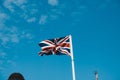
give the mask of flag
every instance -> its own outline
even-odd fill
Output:
[[[70,49],[70,36],[67,36],[63,37],[51,39],[44,40],[39,43],[40,48],[41,46],[42,51],[40,52],[39,53],[40,56],[47,55],[67,55],[71,56]]]

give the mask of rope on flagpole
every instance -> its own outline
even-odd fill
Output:
[[[72,66],[72,72],[73,80],[76,80],[75,76],[75,72],[74,61],[73,51],[72,42],[72,36],[70,34],[70,45],[71,43],[70,50],[71,54]]]

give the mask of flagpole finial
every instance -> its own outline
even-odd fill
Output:
[[[99,73],[98,72],[97,69],[94,73],[95,75]]]

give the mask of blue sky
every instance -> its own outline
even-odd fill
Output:
[[[65,36],[71,34],[73,38],[73,49],[75,61],[76,80],[95,80],[94,71],[97,70],[99,74],[99,80],[120,80],[120,74],[119,76],[120,70],[120,32],[120,0],[32,0],[0,0],[0,80],[7,80],[10,74],[15,72],[19,72],[23,74],[26,80],[41,80],[39,79],[46,80],[72,80],[71,65],[71,60],[69,56],[44,56],[42,57],[38,56],[38,52],[41,50],[38,44],[41,40]]]

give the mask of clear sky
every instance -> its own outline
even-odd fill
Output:
[[[38,52],[42,50],[38,45],[39,42],[45,39],[52,39],[58,37],[62,37],[71,34],[73,38],[73,49],[75,61],[76,80],[95,80],[94,70],[97,70],[99,74],[99,80],[120,80],[120,0],[0,0],[0,80],[8,80],[9,75],[15,72],[19,72],[23,75],[26,80],[72,80],[71,60],[69,56],[44,56],[42,57],[38,56]]]

